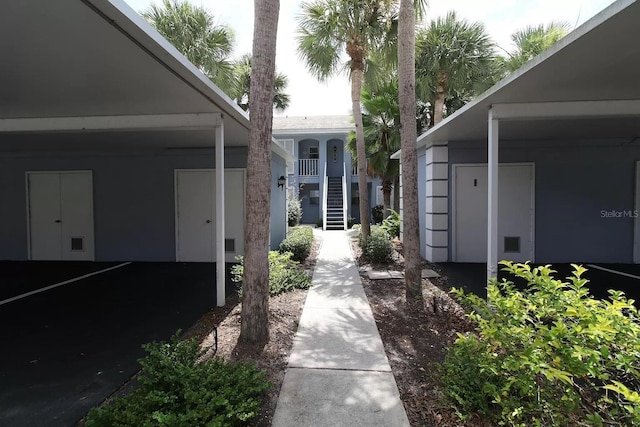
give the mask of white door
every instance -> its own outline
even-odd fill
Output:
[[[498,258],[520,262],[534,259],[534,171],[532,164],[503,164],[499,166],[498,213]],[[455,191],[454,202],[454,261],[459,262],[486,262],[487,254],[487,165],[456,165],[454,169]]]
[[[215,262],[214,236],[215,232],[214,203],[214,195],[215,189],[213,171],[182,170],[176,172],[176,180],[177,230],[176,234],[177,240],[177,261],[196,262]]]
[[[90,171],[72,172],[32,172],[27,174],[28,182],[30,255],[31,260],[94,260],[92,176]]]
[[[215,219],[215,170],[176,170],[176,260],[184,262],[215,262],[216,252],[215,244],[216,240]],[[245,171],[238,169],[225,170],[225,226],[226,230],[225,251],[225,258],[227,262],[235,262],[235,256],[243,254],[244,232],[244,194]]]

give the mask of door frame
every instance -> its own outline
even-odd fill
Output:
[[[451,254],[452,262],[458,262],[456,242],[457,232],[457,221],[456,217],[457,207],[457,199],[456,172],[458,167],[483,167],[488,168],[488,163],[458,163],[456,164],[451,164],[451,193],[452,197],[451,202]],[[535,166],[535,162],[514,162],[510,163],[499,163],[498,168],[503,165],[510,166],[531,166],[531,225],[530,234],[531,262],[535,263],[535,228],[536,224],[535,213],[535,185],[536,181]]]
[[[96,257],[95,245],[94,198],[94,189],[93,170],[56,170],[44,171],[40,170],[38,171],[25,171],[25,182],[26,204],[27,237],[27,242],[28,260],[32,260],[31,243],[32,234],[31,231],[31,220],[30,191],[29,179],[30,175],[41,174],[69,174],[88,173],[91,181],[90,190],[90,231],[92,238],[92,245],[91,256],[89,260],[94,262]]]
[[[215,168],[176,168],[174,171],[174,219],[175,261],[178,262],[179,254],[178,241],[179,237],[178,228],[178,180],[177,182],[178,173],[183,172],[211,172],[214,179],[215,179]],[[242,171],[243,176],[244,188],[242,200],[243,212],[243,230],[246,230],[246,180],[247,168],[225,168],[225,171]],[[212,200],[214,204],[213,209],[213,213],[216,214],[215,205],[215,191]],[[225,209],[226,207],[226,192],[225,194]],[[225,233],[226,231],[226,221],[225,223]],[[216,262],[215,259],[210,262]],[[226,252],[225,254],[225,260],[226,258]]]
[[[640,218],[638,215],[640,212],[640,160],[635,161],[635,187],[634,192],[635,196],[634,207],[634,230],[633,253],[633,264],[640,264]]]

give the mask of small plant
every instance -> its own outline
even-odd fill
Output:
[[[384,209],[383,205],[377,205],[372,208],[372,219],[374,223],[375,224],[379,224],[383,221],[384,215]]]
[[[389,235],[381,226],[371,226],[370,235],[364,240],[360,234],[360,245],[365,259],[372,263],[381,264],[385,264],[391,262],[394,248]]]
[[[316,227],[321,228],[323,227],[323,218],[321,217],[317,219],[316,223]]]
[[[291,252],[293,261],[304,262],[309,255],[313,244],[313,229],[309,226],[301,226],[290,229],[289,233],[286,239],[282,241],[279,247],[279,251],[282,253],[287,252]]]
[[[483,414],[491,424],[515,426],[567,426],[571,425],[614,426],[640,425],[640,318],[632,300],[627,300],[620,291],[610,291],[610,300],[597,300],[590,296],[581,275],[587,270],[575,264],[573,274],[564,282],[553,278],[550,266],[533,268],[529,265],[503,262],[504,270],[528,283],[526,290],[517,290],[512,282],[492,280],[488,286],[488,302],[458,290],[454,291],[473,312],[469,316],[477,325],[477,334],[460,335],[449,351],[441,372],[445,393],[463,419],[475,413]]]
[[[296,226],[299,224],[302,217],[302,205],[297,192],[295,189],[289,189],[287,197],[287,219],[289,227]]]
[[[382,228],[392,237],[400,237],[400,217],[399,213],[389,208],[390,215],[382,221]]]
[[[353,216],[348,216],[347,221],[347,227],[348,229],[352,229],[356,224],[356,218],[352,217]]]
[[[269,293],[272,296],[295,289],[305,289],[311,286],[311,280],[308,274],[300,268],[298,262],[294,261],[290,252],[280,253],[277,251],[269,251]],[[240,263],[233,266],[231,270],[233,282],[242,282],[243,278],[243,257],[236,257]],[[242,290],[240,290],[240,296],[242,296]]]
[[[204,353],[196,339],[179,341],[177,332],[169,343],[155,342],[143,346],[148,355],[139,361],[143,368],[139,379],[139,387],[131,392],[101,407],[90,410],[85,422],[86,427],[137,426],[239,426],[256,417],[260,404],[260,395],[270,387],[264,372],[258,370],[253,364],[239,363],[228,363],[219,358],[201,360]]]

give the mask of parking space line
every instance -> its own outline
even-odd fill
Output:
[[[116,269],[123,267],[132,263],[133,262],[126,262],[121,264],[94,272],[58,283],[42,288],[19,295],[0,301],[0,305],[2,305],[34,295],[43,292],[78,281],[93,276]]]
[[[640,276],[635,275],[606,268],[598,266],[598,265],[591,264],[587,264],[588,267],[593,268],[611,273],[640,280]]]

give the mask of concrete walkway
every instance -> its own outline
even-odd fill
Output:
[[[323,232],[323,242],[308,295],[303,309],[273,421],[272,427],[340,426],[410,426],[368,302],[366,298],[349,243],[347,232],[337,231]]]

